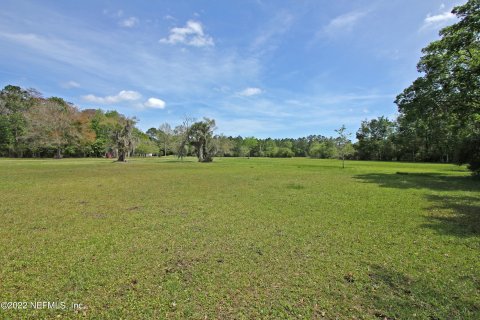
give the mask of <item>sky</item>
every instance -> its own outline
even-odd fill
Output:
[[[316,134],[330,136],[344,124],[350,132],[355,133],[363,120],[382,116],[395,117],[397,110],[394,100],[418,75],[416,68],[423,47],[437,38],[440,29],[457,21],[450,9],[466,1],[406,0],[291,0],[169,1],[139,0],[135,1],[69,0],[2,0],[0,14],[0,86],[13,85],[39,90],[45,97],[59,96],[83,109],[94,108],[117,111],[138,119],[138,127],[144,130],[167,122],[175,127],[187,116],[199,119],[206,117],[216,119],[218,133],[266,138],[298,137]]]

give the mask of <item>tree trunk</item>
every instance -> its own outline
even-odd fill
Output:
[[[59,146],[56,151],[56,153],[54,157],[56,159],[60,159],[62,158],[61,149]]]
[[[127,162],[126,155],[127,154],[123,151],[119,151],[118,155],[119,153],[118,160],[116,161],[121,162]]]
[[[203,149],[203,145],[200,145],[198,149],[198,156],[199,162],[203,162],[204,158]]]

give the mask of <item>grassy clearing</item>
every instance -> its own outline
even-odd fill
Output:
[[[0,318],[44,318],[84,316],[95,318],[244,319],[265,318],[319,318],[476,319],[480,318],[480,182],[471,178],[464,168],[451,165],[371,162],[347,162],[347,169],[341,170],[339,161],[302,159],[216,159],[214,163],[200,164],[191,159],[182,162],[171,159],[135,159],[124,165],[103,159],[25,160],[0,160],[0,266],[0,301],[66,301],[68,310],[0,310]],[[71,303],[82,303],[84,308],[76,313],[69,308]]]

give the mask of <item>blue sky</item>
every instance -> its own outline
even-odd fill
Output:
[[[45,96],[60,96],[82,108],[114,109],[139,119],[138,126],[144,130],[168,122],[173,125],[179,124],[186,115],[199,119],[205,116],[216,119],[219,134],[265,137],[297,137],[312,134],[332,135],[344,123],[351,133],[357,130],[361,121],[382,115],[394,117],[396,113],[395,97],[417,77],[416,68],[421,48],[438,37],[439,28],[457,21],[450,13],[452,7],[465,1],[405,0],[344,0],[332,1],[320,0],[156,1],[43,1],[3,0],[0,12],[0,86],[11,84],[39,89]]]

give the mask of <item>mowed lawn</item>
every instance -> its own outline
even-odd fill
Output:
[[[23,160],[0,160],[0,301],[66,302],[65,310],[40,309],[0,310],[0,319],[18,318],[195,319],[480,319],[480,181],[472,178],[465,168],[452,165],[347,161],[345,170],[337,160],[216,158],[213,163],[201,164],[190,158],[185,160],[149,158],[132,160],[125,164],[103,159]],[[82,303],[82,309],[72,310],[71,303]]]

